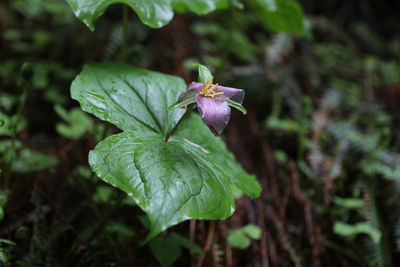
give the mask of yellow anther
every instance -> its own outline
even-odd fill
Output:
[[[215,97],[216,95],[220,95],[225,93],[223,92],[214,92],[218,86],[218,83],[210,87],[212,84],[214,76],[213,78],[213,75],[207,83],[205,83],[205,86],[202,91],[199,92],[200,95],[208,97]]]
[[[216,93],[214,92],[206,96],[215,97],[217,95],[221,95],[225,93],[223,92],[218,92]]]
[[[212,92],[218,87],[218,83],[216,84],[209,89],[208,88],[208,92]]]
[[[205,88],[203,89],[208,89],[208,87],[212,84],[213,80],[214,77],[212,75],[210,79],[205,85]]]

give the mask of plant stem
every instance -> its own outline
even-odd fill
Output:
[[[171,137],[178,127],[183,120],[187,117],[190,112],[194,108],[194,104],[192,104],[188,106],[184,114],[183,115],[175,125],[173,129],[168,133],[164,140],[166,142],[168,142],[169,138]]]
[[[212,243],[214,236],[215,228],[215,224],[216,224],[214,220],[211,220],[209,225],[206,242],[204,249],[203,248],[204,254],[202,255],[200,255],[196,266],[199,267],[203,266],[203,263],[208,251],[211,249]]]

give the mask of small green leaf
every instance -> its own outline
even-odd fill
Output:
[[[38,152],[28,149],[23,149],[15,161],[12,162],[12,170],[19,173],[26,173],[31,172],[40,171],[51,168],[58,164],[58,160],[57,157],[50,155]]]
[[[199,254],[203,254],[202,249],[196,244],[192,242],[187,238],[179,234],[172,232],[171,234],[164,236],[160,236],[154,239],[150,243],[150,247],[153,254],[156,258],[160,265],[167,267],[172,265],[179,257],[181,255],[182,247],[193,250],[194,252]]]
[[[361,208],[364,206],[364,202],[363,199],[351,198],[345,198],[335,197],[334,202],[336,204],[349,209],[354,209]]]
[[[108,186],[99,186],[96,188],[96,192],[94,193],[92,198],[94,203],[110,203],[113,192],[114,191],[113,188],[112,188]]]
[[[181,245],[176,242],[176,240],[166,236],[161,236],[156,238],[150,242],[150,246],[152,253],[155,257],[162,267],[168,267],[172,265],[179,257],[181,254],[182,250]]]
[[[196,94],[199,93],[195,90],[192,90],[188,91],[176,102],[167,109],[170,110],[176,108],[183,108],[191,104],[196,102]]]
[[[286,163],[288,159],[288,157],[285,151],[281,150],[275,150],[273,153],[274,158],[280,165],[281,163],[281,165]]]
[[[201,83],[205,83],[209,82],[212,77],[212,74],[206,66],[199,64],[194,64],[199,67],[198,68],[199,75],[198,76],[198,82]]]
[[[106,224],[105,231],[109,233],[114,234],[118,237],[118,240],[122,242],[134,236],[136,234],[135,233],[129,225],[123,223],[117,222],[110,222]]]
[[[16,243],[10,240],[6,239],[0,238],[0,245],[2,243],[10,245],[16,245]]]
[[[250,237],[250,238],[255,239],[260,239],[262,233],[261,229],[257,226],[252,224],[248,224],[242,228],[244,233]]]
[[[70,139],[77,140],[84,136],[85,133],[89,131],[92,127],[92,121],[88,115],[78,108],[73,108],[70,112],[66,111],[63,107],[59,105],[55,105],[55,111],[62,119],[69,124],[61,123],[57,123],[56,128],[57,132],[61,135]]]
[[[298,132],[301,128],[298,122],[290,119],[281,119],[277,117],[273,116],[270,116],[267,121],[267,123],[266,121],[267,127],[274,129],[281,130],[285,132]]]
[[[236,102],[229,99],[227,99],[227,101],[228,105],[235,108],[240,111],[244,114],[246,115],[247,114],[247,110],[240,104]]]
[[[173,231],[170,235],[171,238],[175,239],[176,242],[183,247],[188,248],[186,249],[192,250],[196,253],[201,255],[204,254],[203,250],[196,244],[192,242],[186,237],[174,232]]]
[[[7,116],[7,115],[1,112],[0,113],[0,136],[13,136],[13,135],[18,133],[25,128],[26,122],[26,120],[22,117],[18,115]]]
[[[3,248],[0,247],[0,262],[5,263],[3,264],[7,264],[8,260],[7,261],[7,256],[3,249]]]
[[[250,224],[249,224],[245,226],[237,229],[230,230],[229,232],[228,241],[231,246],[236,248],[245,249],[251,244],[251,239],[260,239],[261,235],[261,230],[258,226]]]
[[[353,239],[356,235],[361,234],[367,234],[372,239],[374,243],[379,243],[382,235],[380,231],[369,224],[367,223],[361,222],[354,225],[352,225],[342,222],[335,222],[333,231],[337,234],[341,235],[351,238],[349,239]]]

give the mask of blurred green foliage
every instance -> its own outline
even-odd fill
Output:
[[[247,225],[237,229],[233,229],[229,231],[228,241],[231,246],[235,248],[245,249],[248,248],[251,243],[251,239],[260,239],[262,231],[261,230],[258,226],[250,224]]]

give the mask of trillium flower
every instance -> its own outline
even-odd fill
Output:
[[[204,123],[208,126],[215,136],[219,136],[225,128],[230,118],[231,111],[230,106],[234,107],[246,114],[246,111],[241,104],[242,104],[244,96],[244,91],[241,89],[219,86],[219,84],[212,84],[213,80],[213,76],[207,83],[191,82],[187,88],[178,98],[178,101],[171,107],[185,107],[190,104],[197,103],[198,111]]]

